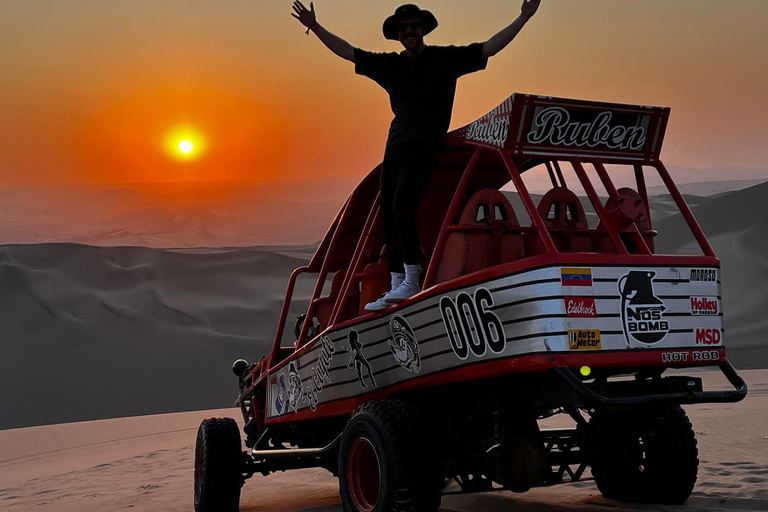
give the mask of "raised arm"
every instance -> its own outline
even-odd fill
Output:
[[[307,35],[311,29],[327,48],[340,57],[355,63],[354,51],[354,47],[344,40],[324,28],[317,22],[313,2],[310,3],[310,9],[307,9],[300,0],[294,0],[293,7],[294,12],[290,14],[302,23],[307,29]]]
[[[541,0],[524,0],[521,9],[521,15],[509,25],[500,31],[483,44],[483,57],[489,57],[494,56],[508,45],[517,35],[530,18],[535,14],[539,7]]]

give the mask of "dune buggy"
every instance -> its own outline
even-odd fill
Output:
[[[748,389],[725,356],[719,261],[659,157],[670,109],[514,94],[487,115],[449,134],[420,209],[418,221],[426,271],[421,293],[380,313],[366,313],[363,308],[390,287],[378,200],[380,166],[371,171],[348,198],[307,266],[297,269],[290,277],[272,351],[255,365],[239,359],[235,364],[247,451],[242,450],[241,431],[231,418],[204,419],[198,433],[195,464],[195,507],[198,512],[237,510],[242,483],[255,474],[314,467],[323,467],[339,477],[341,500],[345,511],[437,511],[448,479],[456,480],[453,492],[516,491],[592,477],[604,496],[618,500],[681,505],[690,495],[697,477],[698,453],[694,432],[681,404],[741,401]],[[658,254],[645,177],[661,182],[687,223],[696,254]],[[309,304],[291,336],[286,327],[297,278],[303,274],[317,279]],[[702,380],[673,369],[718,366],[734,389],[703,390]],[[572,429],[546,429],[541,424],[556,414],[570,418]],[[529,178],[539,174],[548,190],[538,196],[528,191]]]

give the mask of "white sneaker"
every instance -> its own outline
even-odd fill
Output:
[[[364,308],[365,311],[374,312],[381,311],[393,305],[385,301],[387,295],[392,292],[388,292],[383,294],[380,298],[373,302],[368,303]]]
[[[383,298],[383,300],[390,304],[396,304],[415,295],[421,291],[420,287],[417,283],[413,283],[406,279],[398,288],[386,294]]]

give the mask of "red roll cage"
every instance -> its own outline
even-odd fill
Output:
[[[655,233],[650,230],[650,218],[642,231],[623,205],[625,199],[613,184],[605,165],[626,164],[633,166],[637,193],[645,205],[649,205],[644,168],[655,168],[687,223],[705,256],[696,258],[698,264],[719,264],[705,236],[659,157],[670,113],[669,108],[638,106],[517,94],[513,94],[495,109],[472,123],[449,133],[428,186],[418,217],[419,233],[428,262],[422,293],[437,292],[442,287],[436,279],[450,233],[463,228],[456,224],[470,196],[483,189],[498,189],[512,181],[533,224],[529,227],[515,227],[515,231],[538,238],[544,250],[514,263],[527,267],[558,261],[559,252],[542,214],[537,208],[521,177],[523,173],[539,165],[545,165],[554,188],[566,186],[559,163],[566,162],[572,166],[600,221],[600,234],[607,243],[604,253],[568,254],[569,261],[588,263],[607,257],[657,258],[649,241]],[[360,304],[348,304],[353,295],[360,296],[361,280],[367,276],[364,266],[376,260],[384,239],[379,211],[379,165],[364,178],[340,210],[308,265],[295,270],[290,278],[273,345],[266,368],[270,368],[307,344],[313,317],[322,315],[321,331],[352,321],[361,316]],[[294,347],[281,346],[297,276],[308,272],[319,274],[302,328]],[[608,196],[606,204],[602,203],[584,168],[585,163],[593,166]],[[321,297],[325,283],[333,273],[334,281],[328,297]],[[458,279],[472,279],[471,274]],[[632,244],[631,256],[627,243]]]

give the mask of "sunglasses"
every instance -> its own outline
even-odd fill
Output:
[[[412,21],[414,22],[406,23],[399,23],[395,26],[399,32],[405,32],[407,28],[409,28],[414,31],[418,29],[421,26],[422,22],[420,21]]]

